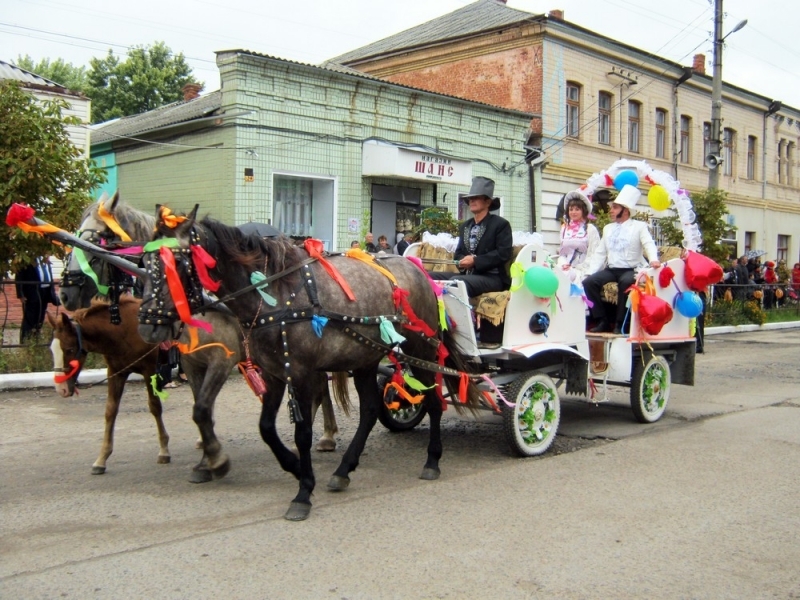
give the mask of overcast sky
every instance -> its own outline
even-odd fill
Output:
[[[240,48],[306,63],[316,63],[448,13],[469,4],[471,0],[241,0],[230,4],[221,0],[138,0],[134,2],[109,2],[105,0],[0,0],[0,59],[15,62],[19,55],[29,55],[35,60],[61,58],[76,65],[87,65],[91,57],[105,55],[109,48],[123,56],[127,47],[163,41],[175,52],[183,52],[198,79],[205,82],[207,92],[219,88],[214,51]],[[706,0],[551,0],[508,0],[510,7],[538,14],[557,8],[565,11],[565,20],[679,63],[690,66],[694,53],[706,53],[708,74],[712,68],[713,5]],[[800,48],[797,43],[800,4],[799,0],[724,0],[726,33],[745,18],[749,24],[725,40],[723,80],[800,109]]]

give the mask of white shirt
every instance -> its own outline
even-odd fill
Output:
[[[646,266],[650,262],[658,259],[658,253],[653,239],[645,222],[629,219],[622,223],[611,223],[605,226],[600,243],[591,257],[587,274],[590,275],[599,271],[605,267],[614,268],[637,268]],[[643,258],[647,256],[647,262]]]

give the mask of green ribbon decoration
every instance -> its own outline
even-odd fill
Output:
[[[407,386],[416,391],[420,392],[432,389],[437,385],[426,386],[421,382],[408,373],[404,373],[403,378]]]
[[[448,330],[445,307],[442,297],[440,296],[437,301],[439,317],[440,327],[443,330]]]
[[[381,338],[384,343],[393,345],[402,343],[407,339],[398,333],[397,333],[392,323],[383,317],[380,317],[380,330]]]
[[[510,267],[510,275],[512,279],[510,290],[512,292],[519,290],[523,286],[524,282],[524,274],[525,270],[521,263],[516,260]],[[517,283],[514,283],[516,279]]]
[[[97,275],[91,267],[82,249],[75,247],[72,251],[82,271],[85,275],[93,280],[100,295],[108,295],[109,287],[100,283]]]
[[[267,287],[269,284],[265,275],[260,272],[256,271],[251,273],[250,280],[251,284],[255,285],[264,282],[263,287]],[[273,307],[277,305],[277,300],[273,297],[264,291],[263,291],[260,286],[257,290],[267,304]]]
[[[143,247],[143,251],[147,253],[152,252],[158,250],[162,247],[175,248],[179,247],[180,243],[177,238],[164,238],[162,239],[156,240],[146,243]]]
[[[159,376],[158,374],[153,374],[150,379],[150,385],[153,392],[161,401],[165,401],[168,397],[169,393],[162,390],[160,392],[157,387],[157,380]]]

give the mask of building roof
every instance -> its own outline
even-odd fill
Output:
[[[146,112],[121,118],[97,125],[93,128],[91,137],[93,145],[113,141],[117,139],[137,136],[164,127],[192,121],[211,115],[221,107],[221,91],[218,90],[191,100],[182,100],[168,104]]]
[[[333,58],[328,62],[348,64],[370,57],[426,45],[432,43],[437,43],[535,19],[538,15],[508,7],[503,0],[478,0],[462,8],[417,26]]]
[[[5,61],[0,60],[0,80],[13,80],[22,82],[26,88],[48,91],[62,95],[81,96],[80,92],[73,92],[62,85],[19,67]]]

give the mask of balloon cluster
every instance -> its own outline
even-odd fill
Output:
[[[648,195],[648,202],[652,209],[659,212],[666,210],[672,205],[681,222],[681,227],[684,235],[683,246],[687,249],[696,251],[702,243],[702,236],[695,222],[696,218],[688,192],[680,187],[680,182],[675,180],[670,174],[654,169],[644,161],[636,161],[628,159],[619,159],[609,169],[593,174],[581,188],[584,193],[591,195],[598,189],[613,186],[620,191],[624,185],[638,186],[642,179],[651,186]]]

